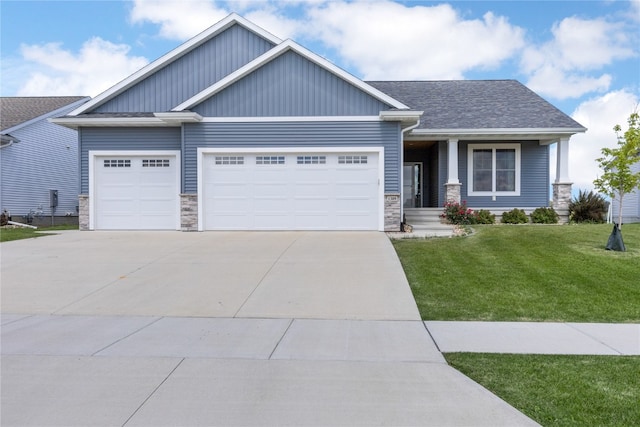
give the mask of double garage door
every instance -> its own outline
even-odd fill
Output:
[[[199,230],[380,230],[380,193],[379,152],[201,152],[198,189],[199,209]],[[94,160],[93,229],[179,229],[180,164],[178,155],[140,155],[95,155]]]
[[[378,152],[356,153],[284,153],[270,152],[266,153],[204,153],[202,159],[201,195],[202,199],[202,228],[213,230],[377,230],[379,226],[379,195]]]

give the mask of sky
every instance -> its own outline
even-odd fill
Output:
[[[640,0],[568,1],[450,1],[446,2],[383,0],[242,0],[228,1],[208,0],[56,1],[0,0],[0,96],[97,95],[233,12],[237,13],[282,39],[290,38],[361,79],[378,80],[517,79],[588,129],[586,133],[573,136],[570,142],[569,174],[575,190],[591,190],[599,172],[596,161],[602,147],[615,147],[617,140],[613,127],[619,123],[625,131],[628,116],[640,106]],[[551,151],[551,180],[555,180],[555,144]]]

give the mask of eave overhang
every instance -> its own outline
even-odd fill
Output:
[[[403,130],[409,130],[419,125],[420,119],[424,112],[423,111],[407,110],[390,110],[386,111],[381,111],[379,115],[380,120],[385,121],[395,121],[400,122]]]
[[[153,115],[141,117],[85,117],[79,116],[71,117],[69,116],[49,119],[49,122],[73,129],[77,129],[81,127],[178,127],[185,123],[193,123],[202,121],[203,117],[194,112],[165,112],[161,113],[153,113]]]
[[[575,134],[586,132],[586,128],[581,127],[579,128],[498,128],[476,129],[413,129],[409,134],[405,135],[405,140],[443,140],[448,139],[471,140],[489,140],[493,141],[500,140],[537,140],[542,144],[551,144],[556,142],[562,138],[567,138]]]

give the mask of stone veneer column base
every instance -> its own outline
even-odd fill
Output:
[[[446,190],[445,195],[445,202],[453,201],[452,202],[460,203],[461,199],[461,183],[448,183],[444,185]]]
[[[180,194],[180,215],[181,231],[198,231],[198,199],[197,194]]]
[[[384,231],[395,232],[400,231],[401,217],[400,200],[401,198],[399,193],[387,193],[384,197]]]
[[[572,183],[556,183],[558,182],[552,184],[553,192],[553,201],[552,201],[554,210],[558,213],[559,217],[559,223],[569,223],[569,205],[571,201],[572,196],[571,192],[572,188]]]
[[[78,210],[79,230],[85,231],[89,231],[89,217],[90,213],[89,208],[89,195],[82,194],[78,196],[79,201]]]

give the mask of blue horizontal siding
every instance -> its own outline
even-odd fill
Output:
[[[388,105],[380,101],[332,73],[294,52],[288,51],[192,109],[205,117],[263,117],[286,116],[331,116],[378,115],[380,111],[390,109]]]
[[[272,48],[273,44],[239,25],[234,25],[228,29],[164,67],[106,103],[96,108],[91,112],[166,112],[185,101]]]
[[[187,124],[184,129],[183,176],[184,193],[197,193],[197,147],[228,148],[232,151],[237,148],[284,147],[330,147],[359,146],[384,146],[385,162],[385,192],[399,192],[400,184],[400,128],[397,122],[280,122],[258,123],[213,123]]]
[[[0,174],[1,178],[0,191],[0,210],[8,210],[12,215],[23,216],[33,210],[45,216],[51,216],[49,189],[58,189],[58,204],[54,214],[61,217],[69,212],[76,216],[79,190],[77,131],[49,123],[45,117],[10,134],[21,141],[0,150]]]
[[[88,155],[89,151],[101,150],[115,150],[119,151],[144,150],[180,150],[181,146],[181,128],[82,128],[80,131],[80,160],[81,182],[81,194],[89,194],[88,165]]]
[[[459,142],[459,179],[462,184],[461,193],[462,199],[467,201],[469,207],[497,208],[514,207],[540,207],[549,205],[549,191],[550,187],[549,168],[549,145],[541,145],[536,141],[527,141],[519,142],[521,146],[521,181],[520,196],[497,196],[494,202],[491,196],[468,196],[468,145],[478,143],[491,143],[482,141],[474,142]]]

